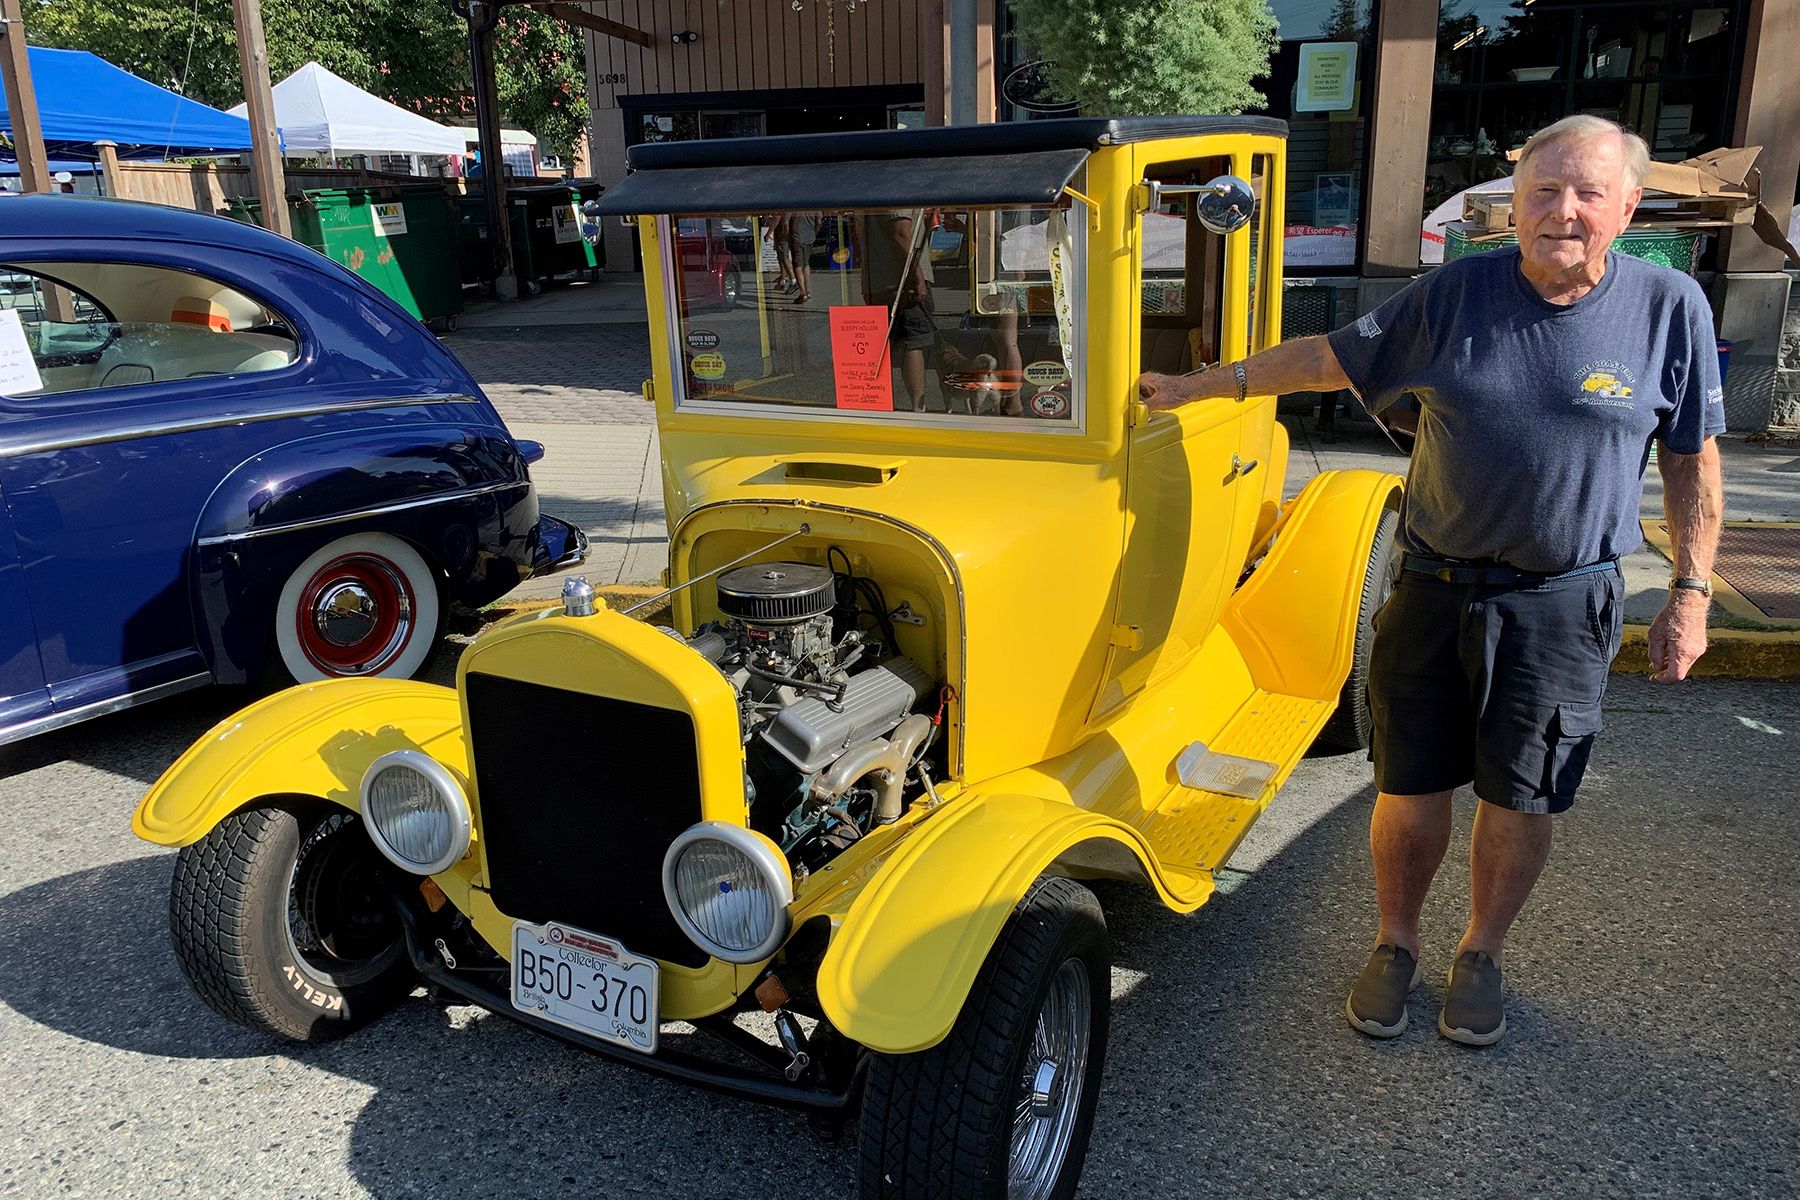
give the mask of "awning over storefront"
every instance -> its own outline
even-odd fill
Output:
[[[756,213],[790,210],[881,209],[1051,204],[1090,155],[1087,149],[1058,149],[1019,153],[970,154],[939,157],[903,157],[865,161],[728,164],[638,170],[607,191],[598,202],[603,213],[625,215]]]

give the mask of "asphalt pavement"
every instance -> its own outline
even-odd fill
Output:
[[[1173,916],[1132,886],[1100,887],[1116,949],[1112,1043],[1084,1196],[1792,1196],[1800,1191],[1800,908],[1792,873],[1800,826],[1792,779],[1800,693],[1792,683],[1699,680],[1671,689],[1617,676],[1584,797],[1558,824],[1554,858],[1508,949],[1511,1033],[1496,1049],[1470,1052],[1434,1033],[1441,981],[1465,911],[1468,797],[1458,801],[1458,840],[1427,908],[1426,982],[1413,999],[1413,1027],[1394,1043],[1373,1043],[1347,1028],[1340,1005],[1373,931],[1366,828],[1372,797],[1368,765],[1357,756],[1306,760],[1222,876],[1222,894],[1194,916]],[[470,1008],[438,1009],[419,997],[347,1040],[311,1049],[277,1045],[214,1017],[189,992],[167,944],[166,897],[174,856],[131,837],[128,816],[145,787],[182,748],[246,698],[217,688],[0,749],[0,1179],[0,1196],[297,1196],[563,1195],[700,1197],[841,1196],[854,1192],[854,1145],[821,1146],[798,1117],[662,1082],[589,1057]],[[547,783],[567,768],[546,760]]]

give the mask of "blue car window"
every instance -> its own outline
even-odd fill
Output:
[[[0,305],[17,309],[44,387],[26,397],[279,370],[298,359],[298,342],[291,326],[277,313],[232,287],[193,273],[143,264],[83,262],[0,265]]]

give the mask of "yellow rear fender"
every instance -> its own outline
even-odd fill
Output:
[[[359,808],[360,783],[370,764],[379,756],[400,749],[420,749],[451,769],[467,786],[469,763],[457,693],[451,688],[407,681],[343,679],[301,685],[269,696],[219,723],[184,753],[151,787],[133,816],[133,830],[141,839],[175,848],[197,842],[226,816],[263,796],[315,795],[354,811]]]
[[[1040,874],[1097,875],[1141,874],[1176,910],[1192,910],[1211,893],[1210,876],[1203,873],[1172,881],[1161,874],[1140,835],[1122,823],[1060,801],[1011,794],[956,798],[907,837],[862,889],[840,923],[818,972],[817,988],[825,1012],[842,1034],[879,1052],[904,1053],[927,1049],[949,1034],[977,974],[1013,908]]]
[[[1284,510],[1274,530],[1274,545],[1251,577],[1232,597],[1220,619],[1244,659],[1257,686],[1267,691],[1318,700],[1336,700],[1348,676],[1354,651],[1359,605],[1372,541],[1384,510],[1397,504],[1403,480],[1397,475],[1365,470],[1328,471],[1314,478]]]

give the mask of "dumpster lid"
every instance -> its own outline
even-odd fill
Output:
[[[601,213],[622,215],[762,212],[795,209],[869,209],[1053,203],[1089,156],[1086,149],[1062,149],[1023,153],[958,155],[847,161],[727,164],[638,170],[597,199]]]

